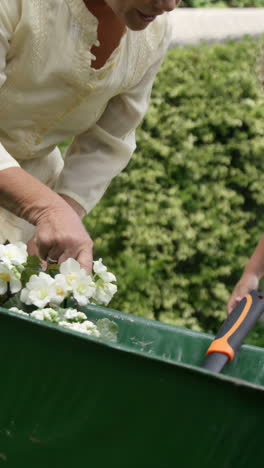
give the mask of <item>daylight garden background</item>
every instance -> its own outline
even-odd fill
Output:
[[[246,37],[241,40],[217,44],[181,47],[170,50],[154,85],[149,111],[137,134],[137,150],[127,169],[114,180],[101,202],[84,221],[95,243],[95,258],[101,257],[117,278],[118,292],[111,304],[112,308],[177,325],[214,333],[226,316],[226,303],[231,292],[264,229],[264,96],[257,81],[256,62],[260,52],[262,40]],[[227,1],[185,0],[182,7],[261,7],[263,0],[231,0]],[[264,326],[260,322],[246,342],[264,346]]]

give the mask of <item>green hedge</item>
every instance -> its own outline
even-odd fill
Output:
[[[234,8],[239,7],[237,8],[246,7],[263,7],[263,0],[182,0],[181,4],[180,6],[185,8],[187,7],[198,8],[205,7],[209,8],[214,7],[229,7]]]
[[[95,241],[95,257],[102,256],[104,261],[117,276],[119,292],[111,305],[120,310],[198,330],[215,331],[225,316],[226,302],[233,287],[241,274],[242,268],[257,242],[264,228],[264,100],[256,84],[255,61],[259,43],[251,38],[219,45],[181,48],[170,51],[156,80],[148,113],[138,133],[138,149],[127,169],[113,181],[106,195],[84,222]]]

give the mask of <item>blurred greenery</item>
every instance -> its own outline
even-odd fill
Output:
[[[264,347],[264,324],[261,320],[252,330],[244,342],[246,344],[254,345],[257,346]]]
[[[137,134],[138,148],[129,165],[112,183],[103,199],[84,221],[95,243],[95,258],[100,257],[117,276],[119,291],[110,306],[116,309],[178,325],[214,333],[226,317],[226,305],[229,295],[240,276],[244,265],[254,248],[264,229],[264,157],[264,97],[257,83],[255,67],[260,41],[252,38],[245,38],[239,42],[179,48],[170,51],[156,79],[148,112]],[[264,346],[263,326],[260,322],[246,342]]]

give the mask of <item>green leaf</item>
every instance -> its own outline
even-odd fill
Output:
[[[34,268],[28,267],[26,267],[23,271],[21,275],[21,283],[24,288],[30,279],[32,275],[35,275],[39,273],[39,270]]]
[[[21,279],[22,285],[24,288],[32,275],[37,274],[42,271],[41,261],[39,257],[35,255],[33,256],[28,256],[27,261],[24,266],[24,269],[21,275]]]
[[[9,309],[12,307],[16,307],[20,310],[21,310],[30,314],[32,312],[37,308],[34,306],[28,306],[24,303],[20,301],[20,297],[19,294],[17,294],[13,296],[6,301],[3,306],[4,308]]]
[[[39,257],[35,255],[31,256],[28,256],[27,261],[25,265],[25,267],[37,268],[36,269],[36,270],[41,271],[41,261]]]
[[[60,266],[56,264],[48,264],[46,269],[45,272],[45,273],[50,275],[50,276],[54,278],[59,272]]]

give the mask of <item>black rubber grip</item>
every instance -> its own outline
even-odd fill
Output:
[[[214,353],[209,354],[206,358],[203,364],[203,368],[207,369],[213,372],[220,372],[228,361],[229,359],[227,355],[226,354],[214,352]]]
[[[233,310],[221,327],[218,333],[207,351],[207,357],[203,365],[203,367],[216,372],[220,372],[226,362],[232,359],[244,340],[264,311],[264,294],[255,290],[253,290],[245,296]],[[226,358],[221,358],[221,354],[226,356]],[[220,360],[222,363],[220,366]]]

